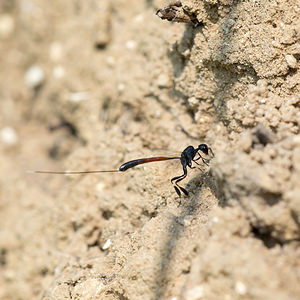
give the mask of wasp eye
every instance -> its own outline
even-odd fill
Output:
[[[198,148],[200,150],[207,155],[208,155],[208,146],[205,144],[200,144]]]

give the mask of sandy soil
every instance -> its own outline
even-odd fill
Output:
[[[299,299],[300,291],[300,95],[300,9],[298,0],[281,1],[185,0],[175,13],[181,21],[196,17],[198,25],[165,21],[155,15],[156,10],[169,4],[160,0],[70,0],[2,0],[0,4],[0,97],[0,196],[0,299],[170,299],[174,300],[219,299]],[[179,153],[189,145],[196,146],[206,142],[214,151],[215,157],[205,171],[189,170],[189,176],[182,184],[189,192],[189,197],[178,197],[170,182],[171,178],[183,172],[178,162],[153,163],[120,173],[71,176],[27,174],[25,170],[74,170],[117,169],[124,161],[149,155]]]

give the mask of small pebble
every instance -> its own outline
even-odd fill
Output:
[[[59,66],[54,67],[53,72],[53,77],[57,79],[60,79],[64,77],[65,75],[65,70],[62,66],[58,65]]]
[[[74,93],[71,93],[68,98],[69,101],[72,102],[79,102],[87,100],[90,98],[90,93],[88,92],[78,92]]]
[[[99,193],[103,192],[104,188],[105,188],[105,184],[103,182],[99,182],[96,186],[96,191]]]
[[[18,136],[14,129],[11,127],[5,126],[7,127],[3,127],[0,132],[0,137],[2,142],[8,145],[15,145],[18,141]]]
[[[213,217],[212,220],[213,223],[218,223],[219,222],[219,218],[217,217]]]
[[[247,289],[244,283],[240,281],[237,281],[235,285],[235,290],[237,294],[241,295],[245,295],[247,291]]]
[[[137,15],[134,19],[134,21],[138,23],[142,23],[144,20],[144,18],[142,14]]]
[[[114,66],[116,62],[114,57],[112,56],[107,56],[106,58],[106,62],[108,66],[113,67]]]
[[[185,57],[189,57],[191,53],[190,49],[186,49],[186,50],[182,52],[182,55]]]
[[[202,111],[198,111],[196,114],[195,119],[197,122],[197,123],[202,124],[208,124],[210,120],[210,117],[206,115],[204,115],[203,116]]]
[[[61,271],[59,267],[56,267],[54,270],[54,274],[56,275],[60,274]]]
[[[216,108],[219,106],[219,100],[216,99],[216,101],[215,99],[213,103]]]
[[[183,221],[183,225],[186,226],[190,226],[192,224],[193,218],[193,217],[189,215],[185,217],[184,217]]]
[[[102,247],[102,250],[107,250],[111,245],[111,241],[109,238],[104,244]]]
[[[170,83],[169,76],[168,76],[164,74],[160,74],[157,80],[157,83],[158,87],[163,88],[170,86]]]
[[[293,141],[293,145],[296,147],[300,146],[300,136],[298,135],[299,136],[294,136]]]
[[[35,88],[39,87],[43,83],[45,79],[45,75],[43,70],[41,67],[37,66],[31,66],[27,71],[25,75],[25,83],[28,87]]]
[[[194,106],[198,104],[199,104],[199,100],[195,97],[192,97],[188,99],[188,101],[189,105]]]
[[[7,14],[2,14],[4,15],[0,15],[0,37],[4,38],[9,36],[13,31],[15,26],[14,21],[14,20],[11,16]]]
[[[121,83],[119,84],[118,84],[117,88],[119,92],[123,92],[125,89],[125,84]]]
[[[286,55],[286,61],[289,67],[293,69],[296,69],[297,67],[297,59],[292,55]]]
[[[125,45],[127,49],[132,50],[136,48],[136,42],[134,40],[131,40],[127,41]]]
[[[2,276],[6,279],[4,280],[11,281],[15,280],[15,279],[17,275],[13,270],[6,270],[6,272],[1,273],[3,274]]]
[[[199,285],[197,286],[196,286],[188,291],[186,295],[186,299],[189,300],[197,300],[204,297],[204,294],[203,287]]]
[[[53,42],[50,47],[50,57],[53,61],[57,61],[61,59],[63,55],[63,51],[62,46],[59,42]]]

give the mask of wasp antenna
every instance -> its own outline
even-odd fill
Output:
[[[212,149],[209,147],[208,149],[212,155],[212,157],[215,157],[215,155]]]

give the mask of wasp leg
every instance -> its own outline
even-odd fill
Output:
[[[171,179],[171,182],[174,187],[175,190],[179,197],[180,195],[181,197],[180,189],[187,197],[188,195],[188,194],[187,190],[180,186],[178,183],[179,182],[184,179],[187,175],[187,171],[186,166],[184,169],[183,167],[184,173],[184,174],[180,176],[175,177]],[[173,181],[175,181],[175,185],[174,186]]]
[[[195,161],[198,160],[198,159],[192,161],[197,164],[199,166],[201,166],[201,164],[200,164],[197,162]],[[205,172],[204,171],[203,169],[198,167],[198,168],[201,172]],[[194,168],[195,168],[195,167],[194,166]]]
[[[181,192],[180,191],[177,187],[178,186],[173,185],[175,186],[173,186],[175,190],[179,197],[181,196]]]
[[[209,166],[209,164],[210,160],[208,159],[203,158],[200,154],[201,153],[198,153],[199,157],[197,159],[193,160],[194,162],[199,160],[200,158],[204,164],[208,166]]]

